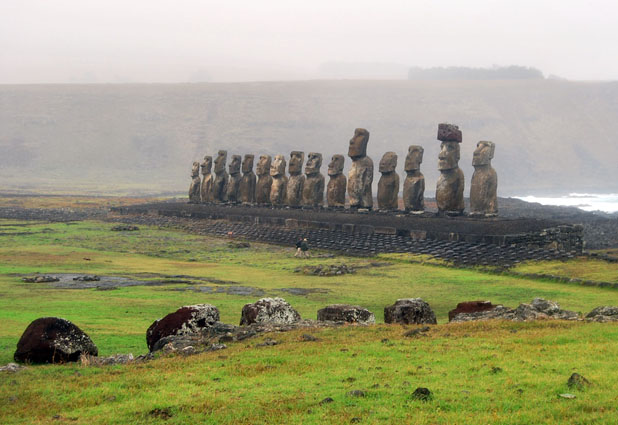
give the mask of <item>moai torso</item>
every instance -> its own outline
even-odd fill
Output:
[[[403,197],[404,207],[406,211],[417,212],[424,212],[424,198],[425,182],[423,174],[420,171],[420,165],[422,162],[424,149],[421,146],[413,145],[409,147],[405,165],[406,177],[403,186]]]
[[[369,137],[369,133],[367,130],[358,128],[350,142],[348,155],[353,160],[352,165],[348,175],[348,184],[347,189],[351,208],[372,208],[373,204],[372,192],[373,172],[373,161],[366,154],[366,150]]]
[[[227,151],[223,150],[220,150],[217,157],[214,162],[215,166],[214,173],[215,171],[215,178],[213,186],[213,200],[218,203],[227,202],[227,191],[228,175],[226,171],[226,167]]]
[[[458,166],[460,155],[461,132],[457,126],[448,124],[439,124],[438,138],[441,142],[441,150],[439,156],[439,164],[440,176],[438,179],[436,189],[436,201],[439,213],[456,214],[462,214],[465,208],[463,195],[465,183],[463,172]]]
[[[286,200],[287,178],[285,175],[286,162],[283,155],[277,155],[273,161],[270,170],[270,174],[272,178],[272,183],[270,195],[270,201],[272,205],[279,206],[284,205]]]
[[[254,155],[250,154],[246,154],[243,159],[242,168],[243,175],[240,184],[240,201],[243,203],[247,203],[252,204],[256,202],[256,176],[253,171]]]
[[[236,203],[240,201],[240,193],[239,195],[241,176],[240,172],[241,162],[241,155],[233,155],[231,161],[229,165],[229,175],[227,187],[227,201],[229,202]]]
[[[305,175],[302,174],[302,167],[304,159],[304,152],[296,151],[292,151],[289,162],[288,167],[289,176],[286,191],[286,204],[295,207],[301,205],[305,180]]]
[[[379,164],[379,170],[382,174],[378,183],[378,192],[377,196],[378,206],[379,210],[394,210],[398,209],[398,196],[400,180],[398,175],[395,171],[397,163],[397,155],[393,152],[387,152],[384,155]]]
[[[302,196],[302,202],[303,206],[307,206],[314,207],[323,205],[325,181],[324,177],[320,172],[322,161],[322,154],[312,152],[308,154],[308,160],[305,169],[306,179]]]
[[[193,162],[191,175],[192,181],[189,190],[189,203],[200,203],[200,188],[201,182],[199,174],[200,166],[199,162]]]
[[[475,170],[472,177],[470,192],[470,211],[471,215],[486,216],[494,216],[498,214],[497,195],[497,175],[491,164],[491,160],[494,156],[495,148],[494,142],[482,141],[477,144],[477,147],[474,153],[472,165],[474,166]]]
[[[212,156],[205,156],[204,161],[201,165],[202,176],[203,176],[200,189],[201,201],[203,203],[208,203],[213,201],[213,180],[211,171],[212,165]]]
[[[343,155],[334,155],[328,167],[328,173],[330,178],[327,187],[327,202],[329,207],[334,208],[343,208],[345,205],[345,199],[347,180],[343,174],[344,160]]]
[[[261,155],[256,168],[258,179],[256,186],[256,203],[263,205],[270,205],[270,194],[273,180],[270,174],[271,162],[271,157],[268,155]]]

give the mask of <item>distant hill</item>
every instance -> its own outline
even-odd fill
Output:
[[[435,67],[429,68],[413,67],[408,70],[408,80],[506,80],[529,79],[544,79],[543,73],[539,70],[532,67],[514,66],[483,68],[457,67]]]
[[[467,178],[466,196],[473,169],[470,165],[475,144],[482,139],[496,142],[496,155],[493,164],[499,175],[499,195],[590,191],[618,191],[618,83],[591,83],[533,79],[529,80],[455,81],[327,81],[211,84],[77,85],[0,85],[0,190],[113,191],[183,192],[189,189],[191,162],[225,148],[232,154],[255,153],[288,154],[292,150],[316,151],[324,153],[323,173],[332,153],[347,153],[347,145],[355,127],[366,127],[371,133],[369,153],[376,164],[375,183],[378,179],[377,163],[384,152],[392,150],[399,154],[398,170],[401,174],[408,144],[420,144],[426,148],[423,167],[429,195],[436,186],[439,143],[436,139],[438,122],[458,123],[464,134],[461,163]]]

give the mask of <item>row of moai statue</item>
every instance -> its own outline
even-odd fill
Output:
[[[261,155],[256,168],[257,176],[253,173],[254,155],[248,153],[241,162],[241,156],[234,154],[226,172],[227,151],[220,150],[215,160],[214,179],[211,173],[212,157],[205,155],[203,164],[193,163],[192,182],[189,192],[190,202],[238,203],[298,207],[316,207],[324,205],[325,178],[320,172],[323,156],[319,153],[309,152],[303,175],[304,152],[292,151],[287,165],[284,155],[275,155],[274,160],[268,155]],[[351,209],[373,209],[373,161],[367,155],[369,132],[358,127],[350,141],[348,155],[353,161],[347,178],[343,175],[344,155],[334,155],[328,167],[329,182],[326,188],[326,201],[329,208],[345,208],[346,188]],[[464,175],[458,165],[462,135],[458,127],[450,124],[440,124],[438,128],[438,140],[442,142],[438,165],[440,173],[436,189],[436,200],[439,213],[459,216],[464,210]],[[477,145],[473,158],[474,171],[470,191],[471,215],[492,216],[497,214],[497,175],[491,164],[495,148],[493,142],[481,141]],[[405,162],[406,177],[403,184],[403,202],[405,210],[412,213],[424,213],[424,175],[420,171],[424,150],[421,146],[411,145],[408,150]],[[397,210],[400,184],[399,175],[395,172],[398,156],[393,152],[386,152],[380,161],[379,168],[381,175],[378,185],[377,201],[379,210]],[[290,173],[286,177],[286,164]]]

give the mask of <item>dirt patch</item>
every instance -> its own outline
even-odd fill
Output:
[[[261,296],[266,294],[263,289],[246,286],[224,286],[226,287],[218,286],[188,286],[181,288],[174,288],[170,290],[177,291],[191,291],[193,292],[219,294],[223,293],[228,295],[251,296]]]
[[[329,289],[323,288],[282,288],[281,291],[283,291],[293,295],[299,295],[303,296],[315,293],[319,293],[324,294],[331,292]]]
[[[89,275],[70,273],[62,273],[60,274],[45,274],[45,276],[58,280],[51,282],[45,282],[50,288],[57,289],[89,289],[108,290],[122,287],[141,286],[162,286],[181,283],[195,283],[190,281],[166,280],[139,280],[127,277],[115,276],[97,276],[100,280],[82,280]]]

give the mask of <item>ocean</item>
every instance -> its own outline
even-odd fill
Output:
[[[613,213],[618,212],[618,194],[601,194],[579,193],[571,193],[567,195],[558,197],[519,196],[513,197],[528,202],[535,202],[544,205],[571,206],[579,208],[586,211],[602,211],[608,213]]]

